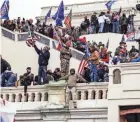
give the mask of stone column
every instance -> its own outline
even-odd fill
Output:
[[[120,117],[119,106],[116,105],[110,102],[109,102],[108,106],[109,104],[108,109],[108,122],[120,122]]]
[[[40,97],[39,93],[35,93],[35,101],[39,101],[39,97]]]
[[[42,93],[41,101],[45,101],[45,96],[46,98],[45,93],[45,92]]]
[[[88,90],[88,100],[91,100],[92,98],[92,90]]]
[[[81,91],[81,100],[85,100],[85,92],[83,91]]]
[[[99,99],[99,90],[97,89],[94,91],[96,92],[95,95],[95,99]]]
[[[103,90],[103,99],[107,99],[106,96],[107,93],[105,92],[108,90]]]
[[[18,94],[14,94],[16,95],[15,98],[15,102],[19,102],[19,98],[20,99]]]
[[[13,98],[12,94],[9,94],[9,102],[13,102]]]
[[[7,100],[7,98],[6,94],[3,94],[3,99],[6,100]]]
[[[32,93],[28,93],[28,100],[29,102],[33,102],[33,97]]]
[[[28,97],[26,93],[26,96],[23,92],[22,97],[22,102],[26,102],[27,101],[27,97]]]

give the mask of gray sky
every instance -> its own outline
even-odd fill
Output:
[[[56,5],[59,5],[61,1],[62,0],[9,0],[10,2],[10,10],[9,15],[10,19],[13,19],[19,17],[25,17],[27,19],[32,18],[34,19],[35,17],[40,15],[41,11],[41,7]],[[64,4],[82,3],[87,2],[92,2],[95,0],[63,0],[64,2]],[[0,0],[0,7],[1,5],[2,4],[4,0]]]

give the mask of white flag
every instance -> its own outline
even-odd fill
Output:
[[[9,102],[2,99],[0,99],[0,122],[14,122],[15,118],[14,120],[14,117],[16,113],[16,109],[13,107],[12,103]]]

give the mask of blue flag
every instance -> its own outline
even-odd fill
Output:
[[[56,26],[62,26],[62,22],[64,19],[64,5],[63,0],[60,4],[56,13],[53,17],[54,20],[56,20]]]
[[[58,10],[53,17],[52,15],[52,19],[56,20],[58,12]]]
[[[0,11],[1,19],[9,19],[9,14],[8,16],[9,10],[9,0],[5,0],[1,7]]]
[[[51,14],[52,6],[45,17],[45,22],[46,24],[47,20],[51,15]]]
[[[118,0],[110,0],[105,4],[108,10],[111,10],[112,5]]]

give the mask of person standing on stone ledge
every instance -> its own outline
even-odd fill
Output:
[[[71,98],[73,101],[74,103],[76,99],[76,83],[78,83],[78,81],[85,83],[87,83],[87,82],[83,77],[78,74],[75,73],[75,69],[71,69],[70,72],[70,74],[63,77],[58,80],[66,80],[68,85],[67,84],[66,93],[66,105],[70,104],[69,103],[70,97],[70,92],[72,94],[72,98]]]
[[[60,57],[61,65],[60,63],[61,69],[61,75],[62,77],[68,75],[69,71],[70,64],[70,60],[72,56],[72,54],[70,48],[69,49],[70,45],[68,44],[67,44],[63,46],[60,52]]]
[[[34,43],[33,48],[34,46],[35,50],[39,56],[38,61],[39,66],[38,73],[38,84],[42,85],[40,84],[42,84],[41,82],[41,78],[43,78],[43,84],[47,84],[48,84],[47,73],[47,68],[50,57],[50,51],[49,53],[50,48],[46,46],[42,49],[41,50],[39,49],[38,48]]]

